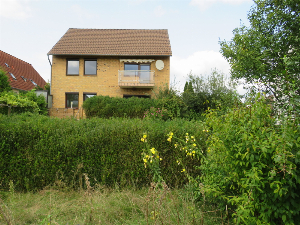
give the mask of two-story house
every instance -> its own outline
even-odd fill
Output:
[[[147,29],[76,29],[70,28],[47,54],[52,55],[51,76],[51,94],[53,97],[53,108],[80,108],[84,100],[95,95],[107,95],[113,97],[129,97],[133,96],[144,97],[151,97],[153,88],[169,85],[170,77],[170,56],[172,55],[168,31],[156,29],[151,30]]]

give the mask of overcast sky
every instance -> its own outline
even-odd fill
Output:
[[[79,0],[0,0],[0,49],[5,52],[31,64],[46,81],[50,81],[50,73],[51,69],[48,60],[47,54],[66,31],[70,28],[122,29],[168,29],[173,54],[171,58],[171,80],[176,82],[179,86],[183,88],[187,74],[191,72],[196,75],[207,75],[214,67],[228,75],[230,66],[219,52],[220,48],[219,40],[231,40],[233,29],[238,27],[242,24],[248,25],[247,14],[254,3],[250,0]]]

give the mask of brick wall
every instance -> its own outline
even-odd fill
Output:
[[[77,57],[53,56],[52,61],[51,93],[53,96],[53,108],[65,108],[65,93],[70,92],[75,92],[79,93],[79,109],[83,102],[83,93],[95,93],[98,95],[107,95],[113,97],[127,95],[142,95],[146,94],[153,95],[152,89],[144,88],[120,88],[118,85],[118,70],[124,70],[124,62],[121,62],[120,59],[155,59],[151,64],[151,70],[155,71],[155,87],[163,86],[167,84],[169,85],[170,80],[170,57],[103,57]],[[84,75],[84,59],[97,59],[97,75]],[[79,75],[66,75],[66,66],[67,64],[66,59],[79,59]],[[165,66],[161,71],[157,70],[155,64],[156,60],[163,60]]]

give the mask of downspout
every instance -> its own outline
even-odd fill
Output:
[[[51,68],[50,75],[50,95],[53,93],[51,93],[52,79],[52,65],[48,54],[47,53],[49,63]]]
[[[50,75],[50,91],[49,96],[51,96],[51,109],[52,107],[53,102],[52,89],[52,66],[49,56],[49,54],[47,54],[49,63],[51,68]],[[48,98],[48,94],[47,97],[47,107],[49,108]]]

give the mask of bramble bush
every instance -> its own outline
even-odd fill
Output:
[[[203,185],[204,195],[207,200],[218,204],[221,209],[227,207],[231,209],[232,215],[238,224],[300,224],[300,153],[299,149],[300,145],[300,129],[297,120],[286,117],[281,119],[280,124],[276,123],[276,119],[271,117],[271,111],[270,106],[266,104],[263,96],[258,95],[251,104],[230,110],[226,115],[219,116],[217,110],[208,112],[206,122],[210,130],[211,134],[207,142],[208,145],[207,154],[200,168],[202,173],[201,181]]]

